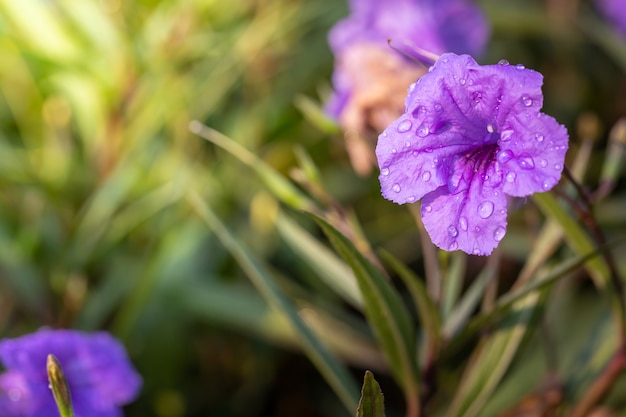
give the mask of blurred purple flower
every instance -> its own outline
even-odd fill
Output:
[[[597,0],[596,4],[597,3],[601,11],[609,21],[613,23],[617,30],[624,36],[626,36],[626,0]]]
[[[379,137],[376,152],[380,169],[379,179],[384,197],[399,204],[410,203],[422,199],[421,214],[424,225],[434,244],[445,250],[459,250],[478,255],[489,255],[506,233],[507,195],[520,197],[551,189],[560,179],[568,143],[567,130],[553,118],[540,112],[543,102],[541,87],[543,79],[542,75],[521,65],[512,66],[503,60],[497,65],[480,66],[468,55],[443,54],[429,72],[409,88],[405,113],[388,127]]]
[[[477,54],[482,51],[487,41],[489,29],[484,16],[478,8],[467,0],[350,0],[350,16],[336,24],[329,34],[329,42],[336,59],[333,77],[334,91],[326,106],[327,113],[337,121],[346,132],[354,132],[361,134],[367,132],[380,132],[402,113],[407,86],[425,73],[426,68],[417,62],[424,57],[419,50],[437,55],[448,51]],[[347,143],[356,170],[366,173],[370,161],[358,162],[364,158],[371,158],[371,164],[375,164],[373,139],[369,144],[356,146],[354,141]],[[393,48],[387,44],[391,39]],[[353,134],[350,138],[359,138]]]
[[[71,330],[58,330],[42,329],[35,333],[14,339],[5,339],[0,342],[0,358],[7,371],[0,375],[0,414],[4,417],[58,417],[58,413],[52,393],[48,386],[48,380],[46,368],[47,354],[53,354],[60,362],[68,382],[76,417],[122,417],[121,406],[130,402],[137,396],[142,383],[141,379],[129,361],[123,346],[108,333],[102,332],[87,334]]]

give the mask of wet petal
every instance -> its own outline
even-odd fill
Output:
[[[423,198],[421,212],[424,225],[433,243],[439,247],[448,251],[461,250],[467,253],[477,255],[489,255],[505,235],[507,223],[506,196],[496,188],[491,186],[489,182],[476,173],[471,180],[468,187],[455,194],[449,194],[447,187],[441,187]]]
[[[499,166],[506,178],[503,184],[503,192],[513,196],[526,196],[536,192],[547,191],[557,184],[560,179],[563,169],[565,154],[568,147],[568,134],[566,129],[553,118],[542,113],[523,113],[517,117],[511,118],[509,124],[512,133],[509,141],[500,143],[501,152],[509,152],[512,158]]]

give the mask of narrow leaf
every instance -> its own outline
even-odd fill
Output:
[[[407,414],[419,408],[419,401],[416,356],[416,340],[408,313],[400,297],[380,271],[371,264],[356,248],[353,243],[324,220],[311,214],[310,216],[315,219],[322,228],[335,248],[344,258],[352,268],[357,279],[365,304],[365,311],[369,322],[372,326],[394,376],[404,390],[408,409]]]
[[[348,371],[328,350],[318,339],[301,318],[296,308],[283,292],[265,266],[250,254],[247,248],[238,241],[196,192],[191,191],[188,195],[188,201],[199,216],[215,234],[222,243],[230,252],[258,290],[272,306],[282,312],[287,318],[301,339],[302,346],[305,353],[334,390],[347,409],[352,413],[357,405],[358,389]]]
[[[384,397],[379,385],[370,371],[366,371],[363,384],[358,408],[356,413],[357,417],[385,417],[384,404]]]
[[[61,417],[74,417],[71,396],[68,384],[62,369],[61,365],[58,360],[54,355],[50,354],[47,357],[47,362],[46,367],[50,388],[52,391],[54,399]]]
[[[532,196],[534,202],[546,216],[552,218],[560,224],[565,234],[565,240],[574,253],[580,256],[594,251],[596,246],[588,235],[582,228],[579,222],[573,219],[570,214],[558,203],[553,194],[549,193],[537,193]],[[606,264],[602,259],[593,257],[584,265],[593,279],[596,286],[600,288],[605,288],[609,280],[610,273]]]

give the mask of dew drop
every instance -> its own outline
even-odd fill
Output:
[[[423,124],[419,126],[419,127],[417,130],[417,135],[421,137],[426,137],[429,133],[429,128],[425,125]]]
[[[535,135],[535,140],[538,142],[543,142],[544,138],[543,134],[537,133]]]
[[[506,181],[510,183],[516,182],[515,181],[517,176],[515,172],[508,172],[506,176]]]
[[[525,69],[525,66],[522,64],[517,64],[516,67],[516,69],[521,70]]]
[[[411,145],[410,141],[406,141],[405,143],[405,147],[410,147]]]
[[[409,93],[413,92],[414,88],[415,90],[416,84],[417,83],[413,83],[409,85],[408,90]]]
[[[393,153],[391,154],[396,154],[397,153],[397,149],[395,148],[393,148],[391,152]]]
[[[475,232],[478,233],[482,230],[481,229],[479,226],[476,226],[474,229]]]
[[[522,95],[522,102],[524,105],[524,106],[528,107],[532,106],[533,102],[533,100],[528,96],[524,95],[523,97]]]
[[[408,120],[403,120],[403,121],[399,123],[397,127],[397,131],[400,133],[402,133],[406,132],[410,130],[412,126],[412,122]]]
[[[392,190],[397,193],[399,193],[401,190],[401,186],[399,184],[395,184],[392,186]]]
[[[388,136],[387,131],[384,131],[381,135],[382,138],[386,138]]]
[[[453,241],[450,245],[448,250],[450,251],[454,251],[458,249],[458,243],[459,242]]]
[[[502,142],[506,142],[510,140],[514,132],[513,130],[509,129],[502,131],[500,135],[500,141]]]
[[[480,254],[480,251],[478,247],[475,247],[473,250],[473,254],[478,255]]]
[[[422,179],[424,182],[428,182],[429,181],[431,177],[431,173],[428,171],[424,171],[422,175]]]
[[[555,164],[554,166],[555,170],[561,170],[562,168],[560,164]]]
[[[518,164],[522,169],[529,170],[534,169],[535,166],[534,161],[528,154],[521,154],[518,160]]]
[[[428,72],[432,72],[435,68],[434,66],[430,66],[428,69]]]
[[[539,163],[541,167],[545,168],[547,165],[548,164],[546,160],[545,159],[541,159]]]
[[[432,211],[432,207],[430,205],[426,205],[424,208],[425,211],[429,213]]]
[[[509,65],[509,61],[505,59],[500,59],[502,60],[498,61],[498,64],[503,66],[507,66]]]
[[[415,202],[416,201],[416,197],[414,196],[409,196],[407,199],[408,202],[411,203]]]
[[[506,232],[505,228],[501,226],[500,226],[495,230],[494,235],[494,237],[495,241],[500,242],[503,238]]]
[[[473,85],[474,84],[474,80],[472,79],[471,79],[468,81],[469,85]]]
[[[500,150],[497,154],[496,158],[498,162],[503,164],[507,162],[513,158],[513,154],[511,151],[507,150]]]
[[[384,176],[388,176],[390,172],[391,171],[387,168],[383,168],[382,170],[381,168],[381,175]]]
[[[459,228],[460,226],[461,230],[466,231],[468,230],[468,225],[467,220],[465,217],[461,217],[459,220]]]
[[[466,80],[462,78],[462,79],[459,80],[459,84],[461,85],[465,85],[466,84]]]
[[[448,232],[451,237],[457,237],[459,233],[455,226],[454,228],[452,225],[448,227]]]
[[[546,179],[545,181],[544,179],[542,186],[544,190],[548,190],[552,188],[554,185],[555,181],[552,179]]]
[[[445,63],[448,63],[449,59],[448,61],[448,58],[444,58],[441,60]]]
[[[478,213],[478,214],[481,218],[486,219],[490,217],[493,213],[494,209],[494,205],[492,201],[485,200],[479,204],[477,209]]]
[[[443,107],[439,104],[435,104],[434,107],[435,111],[440,113],[441,112],[443,111]]]

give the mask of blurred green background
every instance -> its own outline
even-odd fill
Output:
[[[358,220],[371,246],[384,248],[422,273],[419,237],[410,213],[380,198],[376,174],[363,179],[353,174],[339,133],[329,133],[312,123],[314,103],[323,102],[329,91],[333,59],[325,39],[330,26],[348,13],[346,3],[334,0],[169,0],[0,0],[0,326],[4,337],[20,335],[42,326],[108,330],[123,340],[145,383],[140,398],[126,409],[126,416],[314,416],[347,415],[339,400],[300,351],[300,340],[281,312],[272,308],[190,204],[190,191],[209,203],[234,235],[260,259],[297,305],[301,315],[350,367],[358,382],[365,368],[378,370],[390,409],[403,401],[386,373],[370,332],[357,309],[348,307],[325,280],[346,266],[325,251],[326,243],[311,221],[289,208],[305,208],[310,201],[341,208]],[[492,24],[492,39],[482,63],[492,63],[504,58],[545,73],[545,110],[567,126],[572,136],[570,157],[582,143],[577,125],[583,112],[595,114],[601,127],[593,132],[595,147],[585,163],[584,182],[594,188],[601,173],[609,127],[626,112],[626,57],[618,39],[584,1],[481,1]],[[518,271],[532,247],[528,229],[537,231],[541,218],[533,207],[512,214],[508,236],[503,242],[504,271]],[[596,208],[609,237],[625,234],[626,200],[621,173],[616,193]],[[189,132],[190,121],[197,120],[230,137],[230,153]],[[258,173],[269,168],[299,184],[281,197],[275,178]],[[605,300],[591,297],[587,316],[593,326]],[[465,276],[471,278],[483,260],[468,259]],[[585,281],[572,291],[582,297],[593,289]],[[235,143],[252,152],[248,155],[231,144]],[[311,196],[297,201],[297,192]],[[566,248],[556,256],[570,255]]]

